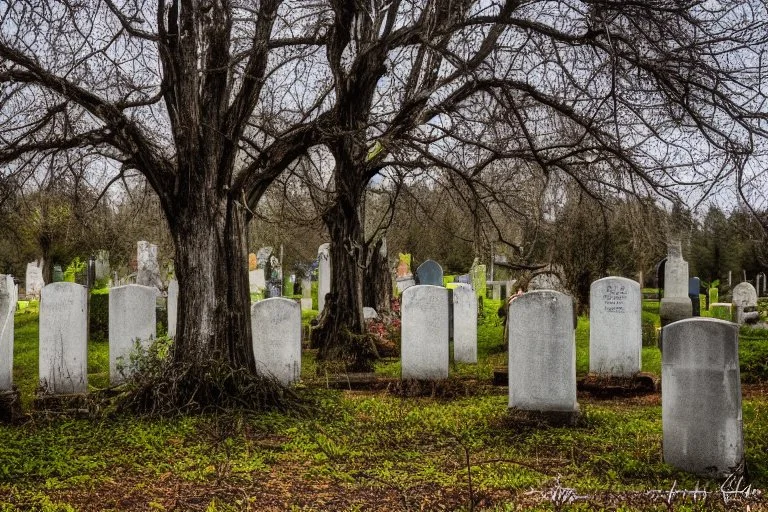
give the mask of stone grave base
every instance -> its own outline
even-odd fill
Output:
[[[581,416],[579,410],[563,411],[524,410],[516,408],[509,408],[509,421],[514,424],[535,425],[566,426],[575,426],[578,422]]]
[[[589,393],[594,396],[608,398],[616,396],[634,396],[648,394],[653,394],[659,390],[659,379],[656,375],[645,372],[640,372],[630,377],[623,377],[607,376],[590,373],[585,377],[577,381],[577,390]]]
[[[0,391],[0,423],[18,423],[23,417],[21,406],[20,392],[15,387],[11,390],[7,391]]]
[[[32,406],[33,412],[38,415],[63,416],[68,416],[80,418],[87,418],[92,416],[98,411],[98,406],[94,398],[86,394],[68,394],[58,395],[43,393],[38,393],[33,401]]]
[[[687,297],[681,298],[668,298],[664,297],[661,301],[659,312],[662,327],[679,320],[691,318],[693,312],[691,300]]]

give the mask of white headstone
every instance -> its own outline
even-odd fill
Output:
[[[676,322],[664,327],[664,349],[662,353],[662,380],[663,384],[662,403],[663,451],[665,462],[684,470],[712,477],[722,477],[730,474],[744,459],[742,424],[741,392],[738,353],[738,326],[733,323],[710,318],[698,317]]]
[[[756,289],[748,282],[742,282],[735,286],[732,291],[732,302],[735,306],[744,308],[745,307],[753,307],[757,305],[758,298]]]
[[[160,269],[158,261],[158,246],[145,241],[139,241],[137,244],[137,267],[136,284],[146,286],[151,286],[157,288],[162,288],[162,282],[160,276]]]
[[[266,283],[265,276],[263,268],[258,268],[249,272],[249,289],[250,293],[261,293],[266,287]]]
[[[590,291],[590,372],[605,375],[627,377],[634,375],[641,370],[642,333],[641,310],[641,290],[638,282],[622,277],[606,277],[592,283]]]
[[[330,243],[326,243],[319,246],[318,251],[318,259],[319,263],[318,270],[318,307],[319,313],[323,311],[325,303],[325,296],[331,291],[331,272],[330,249]]]
[[[680,240],[672,240],[668,245],[668,255],[665,263],[663,296],[660,303],[660,315],[662,326],[678,320],[691,317],[693,313],[693,309],[690,297],[688,296],[689,280],[689,270],[688,263],[683,259]]]
[[[39,320],[39,372],[40,384],[48,393],[63,394],[87,393],[87,288],[78,284],[67,282],[57,282],[45,286],[41,292]]]
[[[401,318],[401,345],[402,379],[437,380],[447,378],[449,371],[449,292],[446,288],[430,285],[416,285],[408,288],[402,293]]]
[[[167,333],[168,337],[175,338],[177,330],[178,314],[178,304],[179,286],[177,280],[174,279],[169,282],[167,301],[167,323],[168,321]]]
[[[139,285],[126,285],[109,289],[109,340],[110,382],[115,385],[131,375],[130,356],[136,346],[136,341],[140,340],[141,345],[145,350],[156,336],[156,306],[157,288]]]
[[[40,260],[35,262],[31,262],[27,264],[26,272],[25,287],[26,294],[28,298],[40,298],[41,291],[45,284],[43,277],[43,261]]]
[[[301,310],[299,304],[288,298],[276,297],[254,302],[251,307],[251,315],[254,357],[255,357],[258,371],[271,374],[280,382],[286,386],[299,380],[301,368]]]
[[[467,284],[458,284],[453,290],[453,317],[454,361],[466,363],[477,363],[477,319],[478,303],[477,298],[471,286]]]
[[[524,294],[510,303],[508,312],[509,348],[509,406],[523,410],[538,411],[577,412],[575,357],[575,336],[572,297],[553,290],[539,290]]]
[[[370,307],[364,307],[363,310],[364,319],[368,320],[369,319],[379,319],[379,316],[377,312],[374,308]]]
[[[11,391],[13,384],[13,354],[14,332],[14,317],[16,306],[15,296],[16,298],[15,286],[13,279],[10,275],[4,275],[0,274],[0,391]]]

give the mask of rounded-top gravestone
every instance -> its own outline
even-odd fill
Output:
[[[631,377],[641,370],[642,334],[641,311],[641,292],[639,283],[623,277],[606,277],[592,283],[590,291],[590,372],[602,375],[625,377]]]
[[[683,320],[664,326],[664,349],[662,353],[662,380],[663,384],[662,403],[663,451],[665,462],[681,469],[710,477],[723,477],[733,473],[743,460],[742,408],[738,353],[738,325],[717,319],[699,317]]]
[[[758,298],[756,289],[752,285],[751,283],[743,282],[735,286],[732,291],[732,303],[738,307],[752,307],[757,305]]]
[[[417,269],[418,284],[423,285],[443,286],[443,271],[440,265],[436,262],[432,260],[425,260]]]
[[[551,290],[539,290],[524,294],[510,303],[508,311],[509,377],[509,406],[528,411],[570,413],[575,416],[578,410],[576,395],[575,342],[573,302],[570,296]]]
[[[449,289],[428,285],[416,285],[408,288],[402,293],[401,350],[402,379],[437,380],[447,378],[449,371]]]

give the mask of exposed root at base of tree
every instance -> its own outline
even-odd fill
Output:
[[[160,368],[150,369],[137,373],[123,386],[124,390],[116,398],[116,411],[153,416],[169,416],[218,412],[235,410],[252,411],[276,410],[283,412],[300,412],[307,408],[307,402],[297,395],[295,391],[282,385],[272,377],[254,374],[242,368],[234,368],[224,363],[212,361],[204,366],[167,362]]]
[[[325,333],[327,337],[321,345],[318,354],[318,360],[341,363],[345,372],[369,372],[374,370],[374,362],[380,357],[376,348],[376,337],[369,333],[355,334],[345,328],[331,337],[329,333]],[[324,337],[319,333],[313,332],[313,340],[320,340]]]

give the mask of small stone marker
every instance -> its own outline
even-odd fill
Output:
[[[509,362],[508,366],[509,384],[509,407],[528,411],[553,412],[567,415],[572,422],[578,414],[578,405],[576,397],[575,338],[572,297],[553,290],[539,290],[526,293],[512,301],[509,306],[507,323],[508,327]]]
[[[590,291],[590,372],[602,375],[625,377],[630,377],[641,371],[642,332],[641,311],[641,290],[638,282],[622,277],[606,277],[592,283]]]
[[[42,288],[45,286],[42,270],[43,263],[41,259],[40,261],[31,262],[27,264],[25,284],[25,289],[27,298],[38,299],[40,298]]]
[[[331,272],[330,249],[330,243],[326,243],[319,246],[318,251],[318,311],[322,312],[324,308],[326,295],[331,291]]]
[[[688,295],[688,263],[683,259],[680,240],[673,240],[668,245],[668,255],[665,263],[664,276],[664,294],[661,300],[659,312],[663,326],[678,320],[691,317],[693,310],[690,297]]]
[[[283,385],[289,385],[299,380],[301,369],[301,309],[298,303],[290,299],[278,297],[258,301],[252,304],[251,309],[252,334],[254,355],[259,372],[271,374]]]
[[[734,287],[732,293],[732,301],[734,308],[734,321],[739,324],[756,321],[760,318],[757,309],[757,293],[754,287],[749,282],[742,282]]]
[[[478,263],[479,259],[475,258],[469,273],[473,290],[478,297],[485,297],[487,289],[486,266]]]
[[[130,360],[131,353],[135,348],[136,339],[141,340],[141,346],[146,350],[156,335],[156,306],[157,288],[139,285],[126,285],[111,288],[109,292],[109,348],[110,370],[110,384],[118,384],[131,375]]]
[[[151,286],[158,289],[162,287],[162,282],[160,276],[160,269],[158,261],[158,246],[146,241],[139,241],[137,244],[137,267],[136,284],[146,286]]]
[[[424,285],[443,286],[443,271],[440,265],[436,262],[430,259],[423,262],[417,269],[417,277],[420,285]]]
[[[179,285],[177,280],[174,279],[169,282],[167,293],[167,323],[168,321],[167,333],[168,337],[175,338],[177,330]]]
[[[477,299],[470,285],[464,284],[452,283],[456,285],[453,289],[453,319],[454,361],[466,363],[477,363],[477,314],[478,308]]]
[[[377,312],[374,308],[370,307],[364,307],[363,310],[364,319],[366,320],[371,319],[379,319],[379,316]]]
[[[249,271],[249,292],[257,294],[263,292],[266,288],[266,282],[264,273],[264,269],[258,267],[257,269]]]
[[[435,380],[448,378],[449,369],[449,292],[446,288],[429,285],[416,285],[405,290],[402,295],[401,347],[402,379]]]
[[[312,299],[312,288],[311,284],[312,282],[310,278],[305,278],[301,280],[302,299]]]
[[[41,290],[39,322],[39,377],[41,387],[49,394],[76,394],[87,393],[87,289],[79,284],[63,282],[49,284]]]
[[[15,285],[11,276],[0,274],[0,392],[5,391],[11,391],[13,387],[13,355],[14,333],[14,316],[16,307],[15,294]]]
[[[740,378],[738,355],[738,326],[734,323],[708,318],[692,318],[672,323],[664,328],[664,349],[662,353],[662,380],[663,384],[662,403],[663,453],[665,462],[681,469],[710,477],[723,477],[730,474],[744,459]]]

